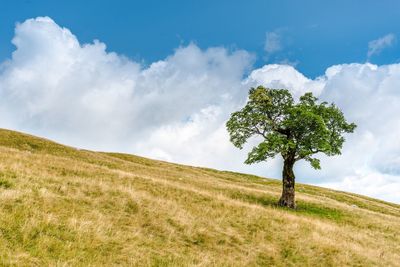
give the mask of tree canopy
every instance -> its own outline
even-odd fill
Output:
[[[339,108],[333,104],[328,104],[327,102],[317,103],[318,98],[314,97],[312,93],[305,93],[300,99],[298,103],[295,103],[293,97],[287,89],[270,89],[259,86],[260,87],[250,89],[248,102],[241,110],[233,113],[226,125],[232,142],[237,148],[242,148],[249,138],[255,135],[263,136],[264,140],[249,153],[246,162],[248,164],[264,161],[279,154],[284,158],[289,156],[293,156],[295,161],[303,159],[309,162],[313,168],[320,169],[320,161],[312,155],[321,152],[329,156],[337,155],[341,153],[341,149],[345,139],[342,134],[353,132],[356,127],[355,123],[348,123]]]

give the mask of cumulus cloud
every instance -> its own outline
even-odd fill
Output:
[[[270,64],[262,67],[258,69],[252,71],[246,80],[245,83],[251,86],[257,86],[259,83],[269,88],[287,88],[291,90],[295,98],[299,97],[306,92],[312,92],[315,94],[319,95],[323,89],[324,83],[323,78],[318,78],[314,80],[309,79],[299,72],[292,66],[288,65],[274,64]]]
[[[368,44],[368,54],[367,52],[368,59],[372,56],[381,53],[381,51],[388,47],[392,46],[396,39],[395,35],[391,33],[375,40],[370,41]]]
[[[230,51],[220,47],[203,50],[193,44],[179,48],[170,56],[147,67],[115,53],[107,52],[105,44],[98,41],[88,44],[81,44],[69,30],[61,27],[48,17],[28,20],[17,25],[12,43],[16,46],[11,59],[0,64],[0,127],[15,129],[47,137],[67,144],[91,149],[121,151],[182,163],[253,173],[271,177],[280,177],[282,164],[280,157],[268,163],[249,166],[243,164],[247,152],[257,140],[253,140],[242,150],[238,150],[231,145],[225,127],[225,123],[231,112],[241,107],[246,101],[249,87],[261,84],[273,88],[289,88],[296,97],[310,90],[324,100],[335,102],[341,108],[348,118],[359,126],[354,134],[348,136],[342,155],[330,159],[322,156],[322,171],[311,170],[306,164],[299,164],[296,170],[298,181],[322,185],[364,194],[400,203],[400,196],[395,193],[400,191],[400,120],[397,115],[400,111],[400,65],[345,64],[333,66],[327,69],[324,76],[310,80],[292,66],[272,64],[250,71],[254,57],[244,50]]]
[[[178,48],[174,54],[145,68],[139,64],[116,54],[106,52],[106,45],[98,41],[90,44],[80,44],[76,37],[68,29],[62,28],[48,17],[28,20],[21,24],[17,25],[13,42],[16,48],[10,61],[4,62],[0,75],[1,112],[0,117],[2,126],[48,135],[59,140],[87,147],[110,150],[115,148],[129,150],[141,137],[146,137],[157,128],[174,123],[190,120],[193,115],[210,106],[220,105],[233,99],[239,99],[238,94],[243,94],[241,80],[244,72],[252,64],[252,56],[244,51],[230,52],[223,48],[211,48],[203,51],[193,44]]]

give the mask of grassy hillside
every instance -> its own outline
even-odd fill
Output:
[[[342,266],[346,265],[363,266],[397,266],[400,262],[400,206],[356,195],[301,184],[297,186],[298,211],[292,211],[274,206],[281,191],[281,182],[249,175],[179,165],[122,154],[85,151],[63,146],[40,138],[0,129],[0,266],[100,266],[122,265],[139,266],[244,266],[268,265],[289,266],[293,265]]]

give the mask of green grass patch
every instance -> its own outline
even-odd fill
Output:
[[[0,178],[0,188],[8,189],[12,187],[13,187],[13,183],[10,182],[10,181],[3,179],[5,178]]]
[[[297,207],[296,212],[304,214],[321,218],[329,219],[338,222],[344,221],[344,219],[346,216],[345,212],[341,210],[333,208],[328,207],[320,204],[317,204],[309,202],[297,201]]]

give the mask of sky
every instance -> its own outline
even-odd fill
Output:
[[[203,49],[216,46],[221,46],[232,49],[244,49],[257,55],[256,67],[267,63],[291,62],[308,77],[314,78],[323,74],[325,69],[332,65],[347,62],[367,62],[368,42],[379,38],[388,33],[399,34],[400,1],[379,0],[349,1],[344,0],[330,1],[307,0],[303,1],[284,0],[276,1],[257,0],[247,1],[231,0],[179,1],[175,0],[165,1],[88,0],[84,2],[76,0],[63,1],[39,0],[3,0],[0,11],[0,60],[9,57],[14,48],[10,41],[14,34],[14,23],[39,16],[49,16],[60,25],[69,28],[83,44],[98,39],[107,44],[108,51],[114,51],[146,64],[165,58],[181,45],[194,42]],[[399,47],[391,46],[380,53],[371,57],[370,61],[377,64],[386,64],[400,61]],[[268,33],[277,33],[281,48],[269,55],[265,53],[265,40]]]
[[[260,140],[252,139],[243,150],[238,150],[230,143],[225,124],[230,114],[245,104],[249,87],[263,85],[272,88],[288,88],[296,98],[309,91],[324,100],[336,103],[343,111],[348,120],[359,125],[354,134],[347,136],[342,155],[329,158],[320,154],[322,170],[314,170],[305,163],[299,163],[296,167],[297,181],[366,195],[394,202],[400,203],[400,98],[400,1],[251,1],[156,1],[81,1],[3,1],[0,11],[0,127],[22,131],[49,138],[68,145],[96,150],[125,152],[185,164],[251,173],[276,178],[281,176],[282,161],[279,157],[269,162],[249,166],[243,163],[250,148]]]

